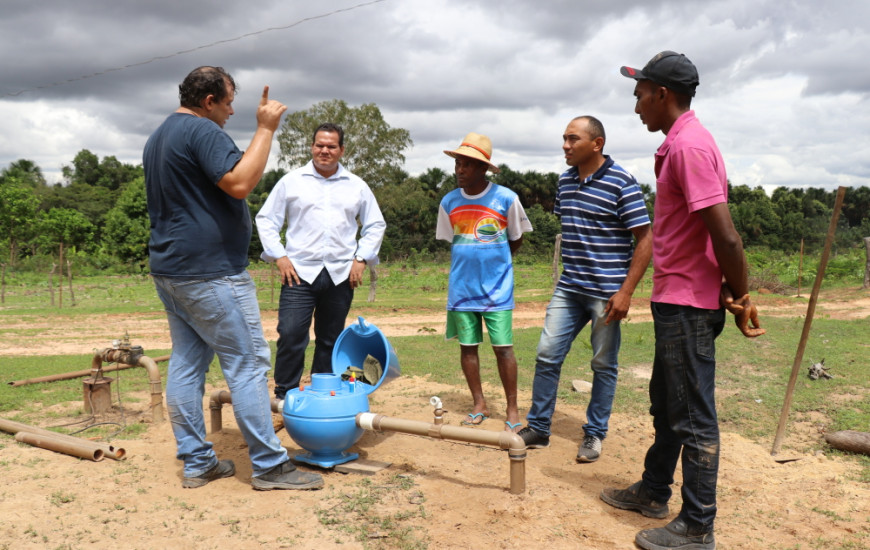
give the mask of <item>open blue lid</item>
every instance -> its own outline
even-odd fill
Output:
[[[363,317],[358,317],[358,323],[352,324],[345,328],[336,341],[332,356],[332,367],[333,373],[340,375],[346,372],[349,366],[363,368],[366,358],[370,355],[380,362],[382,370],[380,378],[376,384],[372,385],[362,382],[357,382],[356,387],[358,392],[372,393],[385,382],[399,376],[400,372],[399,362],[395,350],[381,331],[374,325],[366,322]]]

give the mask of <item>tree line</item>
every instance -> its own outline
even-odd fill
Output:
[[[62,253],[75,256],[77,264],[100,270],[147,272],[148,217],[142,166],[119,162],[114,156],[100,157],[83,148],[62,171],[63,183],[47,184],[39,165],[23,158],[0,170],[0,263],[41,269]],[[333,121],[343,126],[346,132],[343,164],[371,185],[388,225],[381,256],[384,261],[420,254],[444,258],[450,246],[434,238],[438,207],[443,196],[457,185],[453,173],[437,166],[413,177],[403,170],[404,152],[413,143],[407,130],[389,127],[375,104],[352,107],[340,100],[329,100],[286,116],[279,133],[280,165],[291,169],[307,163],[312,132],[321,121]],[[729,209],[746,246],[794,253],[802,247],[809,253],[822,249],[837,192],[818,188],[779,187],[769,195],[761,188],[729,184]],[[503,164],[491,180],[517,192],[535,230],[525,236],[522,255],[551,259],[556,235],[560,232],[558,219],[552,215],[559,173],[518,172]],[[838,226],[834,251],[862,247],[861,238],[870,235],[870,187],[848,188]],[[269,170],[247,199],[253,217],[286,169]],[[651,217],[653,213],[654,186],[641,182]],[[257,259],[262,249],[255,231],[249,255]]]

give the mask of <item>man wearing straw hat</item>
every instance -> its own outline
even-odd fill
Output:
[[[505,429],[516,432],[521,427],[517,405],[517,364],[512,345],[513,271],[511,255],[521,246],[523,232],[528,232],[533,229],[515,192],[487,181],[487,170],[498,174],[499,168],[491,162],[492,148],[489,137],[470,132],[457,149],[443,151],[455,160],[455,174],[458,188],[447,194],[440,204],[436,232],[436,238],[451,242],[451,266],[448,291],[446,339],[459,339],[461,351],[461,366],[473,398],[473,410],[462,423],[468,425],[478,425],[490,416],[483,393],[479,369],[478,347],[482,340],[484,322],[495,354],[507,402]]]
[[[649,390],[655,435],[653,443],[647,452],[641,480],[625,489],[605,488],[599,497],[616,508],[633,510],[651,518],[666,518],[676,465],[682,456],[682,506],[677,516],[665,526],[638,532],[634,542],[643,549],[689,548],[711,550],[715,548],[714,526],[720,443],[715,401],[715,340],[725,326],[725,308],[735,314],[737,326],[747,338],[764,334],[748,292],[747,265],[740,236],[735,229],[727,204],[727,180],[723,158],[711,134],[701,125],[690,105],[699,81],[697,69],[685,55],[668,50],[655,55],[642,70],[623,66],[620,74],[635,80],[635,111],[650,132],[661,132],[667,136],[655,155],[656,192],[653,235],[654,274],[651,301],[655,335],[655,354]]]

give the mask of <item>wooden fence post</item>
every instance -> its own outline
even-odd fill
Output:
[[[370,274],[370,288],[368,296],[368,302],[374,302],[376,293],[377,281],[377,272],[375,266],[371,265],[369,268]]]
[[[59,265],[58,263],[59,271],[59,284],[58,288],[59,302],[59,308],[63,308],[63,243],[61,242],[59,246]]]
[[[270,297],[270,303],[274,303],[275,285],[275,263],[270,261],[270,271],[269,284],[271,292]]]
[[[51,269],[49,273],[49,287],[51,299],[51,306],[53,307],[55,304],[54,296],[53,279],[53,275],[56,269],[56,265],[53,261]]]
[[[800,297],[801,295],[802,271],[802,268],[804,252],[804,240],[802,237],[801,241],[799,259],[798,287],[797,296]]]
[[[66,260],[68,269],[67,271],[69,290],[70,292],[71,304],[73,307],[76,305],[72,281],[71,263],[69,259]]]
[[[865,267],[865,271],[863,283],[863,288],[866,289],[870,288],[870,237],[865,237],[863,240],[865,245],[866,261]]]

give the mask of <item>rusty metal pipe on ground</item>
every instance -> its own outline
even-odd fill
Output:
[[[210,396],[209,403],[211,427],[210,433],[220,432],[222,428],[222,408],[223,404],[232,404],[231,392],[224,390],[214,390]],[[270,408],[273,413],[281,413],[279,402],[276,398],[272,398],[270,402]]]
[[[7,382],[9,386],[15,387],[39,383],[52,382],[85,377],[93,374],[92,369],[85,369],[83,370],[44,376],[27,379]],[[138,367],[138,364],[116,364],[102,369],[103,373],[113,372]],[[171,356],[166,355],[153,358],[154,363],[158,363],[168,361]]]
[[[73,436],[56,432],[10,420],[0,418],[0,431],[4,431],[17,436],[21,433],[25,433],[40,436],[45,436],[57,440],[61,440],[82,449],[87,449],[92,451],[99,450],[103,456],[118,460],[123,459],[126,454],[125,449],[116,447],[112,445],[83,439]],[[77,454],[72,456],[81,456]]]
[[[21,431],[15,434],[16,441],[24,443],[41,448],[89,460],[96,462],[102,460],[104,456],[102,449],[76,443],[65,438],[56,437],[45,434],[39,434]]]
[[[525,460],[527,452],[525,443],[516,433],[504,431],[499,432],[441,424],[394,418],[370,412],[363,412],[356,415],[356,424],[366,430],[396,432],[433,438],[493,446],[508,450],[510,461],[510,493],[515,494],[521,494],[525,492]]]

